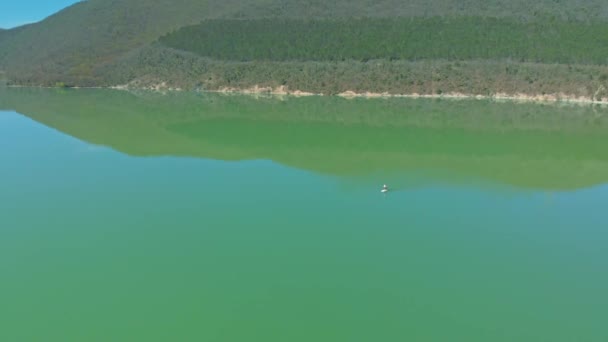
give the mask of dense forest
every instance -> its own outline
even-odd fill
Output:
[[[491,95],[498,93],[541,95],[549,94],[566,95],[597,100],[608,97],[608,66],[526,63],[511,61],[494,61],[484,60],[464,61],[430,60],[411,61],[380,59],[363,62],[354,60],[326,62],[312,61],[291,61],[287,62],[261,61],[236,62],[211,59],[158,45],[154,45],[141,51],[123,64],[108,69],[104,77],[114,79],[114,84],[124,84],[130,79],[129,86],[135,88],[156,88],[160,84],[170,88],[216,90],[225,88],[242,89],[256,86],[275,88],[284,86],[292,90],[302,90],[315,93],[336,94],[347,91],[399,94],[430,94],[461,93]]]
[[[431,93],[462,92],[485,95],[494,93],[561,94],[597,99],[608,98],[608,2],[601,0],[540,0],[533,2],[521,0],[342,0],[332,1],[310,0],[266,0],[262,2],[247,2],[240,0],[125,0],[121,1],[89,0],[77,3],[40,22],[9,30],[0,30],[0,73],[8,84],[38,86],[92,86],[165,87],[212,90],[258,86],[284,87],[317,93],[333,94],[348,90],[399,93]]]
[[[259,20],[208,20],[198,25],[185,27],[160,39],[166,46],[221,60],[248,61],[260,60],[271,61],[320,61],[388,59],[413,61],[425,59],[469,60],[481,59],[500,60],[506,59],[526,62],[576,64],[608,64],[608,22],[591,22],[585,23],[547,19],[525,22],[509,19],[474,17],[434,18],[379,18],[324,20],[267,19]]]

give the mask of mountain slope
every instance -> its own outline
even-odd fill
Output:
[[[75,4],[38,23],[6,31],[0,31],[0,71],[5,71],[12,83],[28,85],[49,85],[62,84],[84,86],[105,86],[144,78],[161,82],[160,73],[175,74],[187,73],[180,64],[184,58],[181,53],[195,52],[199,56],[225,62],[236,60],[257,60],[261,58],[223,58],[226,48],[218,53],[199,51],[201,46],[213,46],[217,52],[219,42],[223,40],[235,46],[236,39],[223,39],[228,32],[209,31],[208,20],[212,18],[216,22],[233,19],[266,19],[270,23],[267,32],[284,29],[280,24],[290,20],[348,21],[352,18],[373,18],[382,25],[383,18],[393,17],[408,18],[429,18],[446,22],[473,19],[463,28],[465,32],[475,32],[478,23],[486,18],[501,18],[509,23],[502,32],[508,36],[510,27],[514,26],[513,32],[523,32],[520,37],[516,36],[511,43],[517,47],[520,42],[534,47],[537,40],[542,40],[546,36],[526,37],[525,26],[540,23],[550,29],[542,34],[551,35],[553,26],[565,33],[573,26],[576,34],[565,37],[570,43],[553,52],[559,54],[563,51],[579,51],[590,42],[595,45],[578,57],[562,61],[558,59],[539,59],[529,53],[522,60],[536,62],[568,62],[605,64],[603,31],[608,28],[608,2],[601,0],[579,0],[575,1],[543,0],[532,2],[525,0],[378,0],[331,1],[311,0],[264,0],[258,1],[228,0],[90,0]],[[201,23],[200,30],[213,33],[212,39],[203,41],[184,34],[180,39],[193,45],[157,43],[159,37],[180,35],[181,28]],[[377,54],[370,57],[413,61],[421,59],[453,59],[449,52],[439,50],[421,57],[402,54],[394,56],[390,53]],[[500,56],[465,53],[456,60],[508,58],[508,53]],[[146,55],[150,48],[166,57],[161,61],[150,64]],[[410,28],[417,37],[423,31],[434,32],[434,27],[418,26],[414,21]],[[200,77],[192,75],[183,85],[197,83]],[[338,59],[368,59],[357,55],[347,55]],[[486,49],[495,49],[482,40],[479,44]],[[307,61],[328,61],[314,56]],[[345,27],[328,27],[334,33]],[[225,21],[224,26],[235,26],[233,21]],[[455,44],[470,38],[466,36],[457,39]],[[552,34],[558,42],[563,36]],[[352,36],[351,42],[357,43],[359,38]],[[318,32],[320,36],[333,37],[323,32]],[[244,35],[241,43],[251,41]],[[372,45],[368,45],[369,50],[378,50]],[[368,32],[364,26],[360,31]],[[587,51],[594,56],[588,58]]]
[[[5,39],[10,36],[13,32],[10,30],[0,28],[0,52],[2,51],[3,47],[2,43],[4,39]]]
[[[338,60],[365,60],[385,58],[407,60],[439,59],[462,60],[489,59],[493,60],[508,59],[537,63],[608,64],[608,24],[600,21],[585,23],[540,19],[533,22],[520,22],[511,18],[460,17],[443,18],[434,17],[430,18],[403,18],[327,19],[323,20],[297,19],[227,20],[207,20],[200,24],[185,27],[160,39],[164,45],[215,59],[243,61],[262,60],[282,61],[299,60],[333,61]]]
[[[541,16],[559,19],[583,21],[599,19],[604,20],[608,19],[608,4],[600,0],[575,0],[571,1],[557,0],[539,0],[535,1],[521,0],[353,0],[338,0],[334,1],[316,0],[279,0],[275,1],[256,2],[247,6],[244,10],[233,12],[236,17],[245,18],[271,17],[278,18],[334,18],[357,17],[431,17],[438,16],[442,17],[465,16],[500,17],[507,17],[528,20]]]
[[[0,50],[0,61],[5,69],[13,73],[22,73],[35,77],[40,74],[45,74],[49,77],[71,77],[86,84],[93,76],[95,68],[118,58],[124,54],[156,39],[159,34],[181,26],[186,23],[193,23],[201,20],[208,7],[206,2],[191,1],[188,6],[180,6],[180,2],[186,4],[186,1],[155,1],[153,6],[147,1],[110,1],[92,0],[76,4],[48,18],[44,21],[10,33],[3,41]]]

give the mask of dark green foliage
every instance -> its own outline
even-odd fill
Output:
[[[540,0],[533,2],[525,0],[339,0],[333,1],[311,0],[270,0],[258,1],[223,0],[87,0],[76,4],[38,23],[0,32],[0,71],[5,71],[7,80],[14,84],[54,86],[57,82],[78,86],[114,85],[140,79],[159,79],[162,74],[173,80],[177,74],[183,76],[182,85],[212,71],[205,69],[195,78],[195,70],[177,69],[178,64],[187,69],[180,54],[166,54],[166,59],[153,61],[144,53],[153,42],[163,35],[203,21],[219,30],[210,33],[227,33],[231,40],[215,36],[206,38],[214,43],[211,50],[196,48],[204,54],[230,60],[266,59],[271,60],[308,60],[339,61],[346,59],[364,61],[379,58],[391,60],[429,58],[450,59],[526,57],[527,61],[541,61],[605,63],[606,34],[603,24],[608,18],[608,2],[601,0],[574,0],[570,1]],[[238,19],[244,20],[273,19],[247,22],[242,25],[252,25],[268,38],[273,38],[277,44],[271,46],[266,40],[254,45],[249,36],[238,33],[246,26],[220,27],[233,22],[218,19]],[[405,24],[412,39],[401,41],[402,31],[383,40],[375,40],[385,28],[399,29]],[[225,80],[235,83],[258,67],[252,66],[241,72],[226,75]],[[357,23],[347,18],[376,18],[359,20],[369,26],[340,29],[335,23]],[[562,38],[566,40],[537,51],[534,44],[545,39],[553,42]],[[285,44],[285,32],[271,32],[286,30],[294,34],[296,44]],[[204,41],[192,42],[190,47],[183,42],[176,42],[189,51]],[[436,41],[450,43],[427,46],[429,37]],[[514,40],[512,32],[523,34],[526,39]],[[274,81],[287,85],[290,79],[283,77]],[[479,39],[462,43],[461,36]],[[198,62],[214,68],[223,63],[206,64]],[[340,38],[345,45],[336,45],[336,38]],[[292,28],[286,26],[295,22],[301,26]],[[257,27],[266,22],[273,27]],[[536,35],[529,40],[527,34],[531,32]],[[332,80],[318,81],[329,85]],[[531,84],[539,84],[530,76]],[[412,19],[381,19],[395,17]],[[298,28],[311,35],[306,37]],[[476,27],[478,21],[486,26]],[[416,38],[419,46],[411,44]],[[327,33],[332,27],[338,31]],[[415,28],[413,22],[423,25]]]
[[[128,83],[134,88],[155,86],[165,82],[167,87],[187,89],[216,90],[226,87],[241,89],[255,86],[270,87],[286,86],[290,89],[327,94],[334,94],[350,90],[358,92],[386,92],[394,94],[431,94],[455,92],[473,94],[490,95],[495,93],[552,94],[562,93],[589,99],[596,93],[608,100],[608,93],[602,93],[602,89],[608,89],[608,81],[602,81],[598,75],[608,74],[608,66],[573,66],[558,64],[523,63],[511,61],[458,61],[434,60],[410,61],[381,59],[364,62],[354,60],[333,62],[303,61],[280,62],[270,61],[237,62],[213,60],[188,53],[159,46],[153,46],[110,68],[104,74],[107,79],[113,80],[107,85]]]
[[[601,0],[537,0],[533,1],[525,0],[336,0],[332,1],[324,0],[267,0],[265,1],[251,1],[252,5],[246,6],[244,10],[234,12],[233,16],[241,19],[265,17],[276,18],[330,18],[375,17],[379,18],[396,17],[441,17],[445,18],[465,16],[473,16],[511,18],[525,21],[534,20],[543,17],[565,20],[585,21],[598,19],[603,20],[608,19],[608,2]]]
[[[416,60],[429,59],[465,60],[480,59],[504,59],[542,63],[608,64],[608,23],[601,22],[585,23],[549,20],[541,20],[524,23],[515,20],[477,17],[464,17],[447,19],[436,17],[432,18],[409,18],[310,20],[269,19],[257,20],[208,20],[198,25],[186,27],[159,39],[165,45],[215,59],[239,61],[265,60],[272,61],[324,61],[388,59]]]

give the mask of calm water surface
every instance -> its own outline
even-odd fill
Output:
[[[605,108],[573,106],[549,106],[478,101],[394,100],[347,100],[328,98],[259,99],[191,94],[138,94],[104,91],[53,91],[20,89],[0,92],[0,341],[602,341],[608,341],[608,113]],[[378,190],[386,182],[395,190],[384,196]]]

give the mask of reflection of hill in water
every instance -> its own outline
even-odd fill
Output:
[[[30,89],[2,89],[0,93],[0,108],[15,110],[37,121],[88,142],[107,146],[127,154],[139,156],[171,155],[210,158],[226,160],[267,159],[295,167],[338,176],[364,176],[374,174],[394,174],[429,170],[448,181],[471,178],[480,178],[527,188],[560,189],[574,189],[608,182],[608,111],[596,107],[501,103],[485,101],[407,100],[403,99],[379,100],[324,98],[254,99],[250,97],[201,94],[133,94],[118,91],[96,90],[65,91]]]

